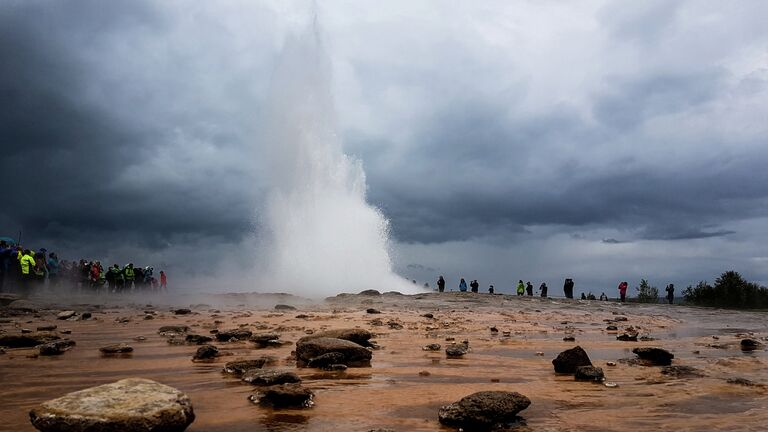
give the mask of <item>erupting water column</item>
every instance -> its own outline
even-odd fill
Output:
[[[366,179],[361,163],[343,153],[340,139],[335,130],[334,106],[330,88],[330,62],[324,50],[315,19],[309,31],[300,36],[287,39],[274,74],[272,86],[268,153],[272,185],[263,220],[266,224],[266,281],[279,290],[314,296],[373,289],[384,291],[414,289],[393,272],[388,249],[388,222],[378,210],[366,203]]]

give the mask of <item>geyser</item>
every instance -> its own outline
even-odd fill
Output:
[[[379,210],[367,204],[365,174],[360,162],[344,154],[337,134],[330,80],[330,62],[322,44],[316,19],[303,34],[287,38],[272,80],[267,151],[272,186],[262,218],[265,266],[264,278],[274,289],[310,296],[332,295],[341,292],[357,292],[364,289],[405,291],[414,287],[393,273],[388,247],[388,221]]]

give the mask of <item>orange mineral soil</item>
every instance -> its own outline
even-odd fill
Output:
[[[438,408],[479,390],[512,390],[528,396],[533,402],[513,429],[521,431],[631,431],[638,430],[711,431],[768,431],[768,354],[763,348],[746,353],[740,349],[740,339],[748,337],[767,343],[768,329],[765,313],[727,311],[673,306],[451,293],[418,295],[342,295],[314,303],[292,296],[258,295],[216,295],[186,299],[128,298],[70,299],[68,304],[37,298],[38,312],[12,316],[4,310],[0,331],[9,335],[48,324],[58,325],[56,332],[68,329],[78,345],[60,356],[38,357],[36,349],[6,349],[0,356],[0,431],[34,431],[27,413],[40,403],[77,390],[130,377],[149,378],[177,388],[191,396],[196,416],[190,432],[321,431],[366,431],[380,427],[400,431],[450,431],[437,420]],[[208,335],[212,329],[248,328],[255,332],[277,332],[282,340],[293,342],[308,333],[328,329],[360,327],[372,331],[380,348],[374,351],[371,368],[350,368],[342,373],[297,368],[291,358],[294,342],[277,348],[258,348],[251,342],[214,342],[223,355],[212,362],[192,362],[195,345],[173,345],[157,332],[160,326],[186,323],[193,333]],[[295,371],[316,394],[314,408],[274,410],[253,404],[247,398],[256,389],[220,371],[227,361],[253,358],[269,354],[279,359],[273,367]],[[571,376],[555,374],[551,361],[559,352],[577,345],[584,348],[596,366],[602,367],[613,388],[600,383],[578,382]],[[661,374],[661,367],[634,364],[631,349],[642,346],[657,346],[675,353],[673,364],[695,367],[703,376],[678,378]],[[447,359],[445,353],[422,351],[422,346],[436,342],[444,346],[468,339],[471,350],[463,359]],[[620,333],[630,325],[653,341],[619,342],[615,331],[606,331],[607,321],[626,316],[626,321],[616,321]],[[103,356],[98,347],[114,343],[128,343],[135,349],[131,355]],[[58,321],[55,314],[66,309],[93,312],[92,320]],[[275,311],[277,302],[295,305],[297,310]],[[171,309],[190,306],[192,314],[176,315]],[[750,380],[754,385],[730,383],[735,377]],[[146,310],[156,310],[155,319],[144,319]],[[382,314],[367,314],[366,308],[377,308]],[[575,336],[575,343],[562,340],[566,335]]]

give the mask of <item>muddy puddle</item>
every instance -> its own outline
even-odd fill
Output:
[[[171,307],[188,307],[191,301],[174,304],[152,304],[156,319],[144,320],[146,304],[133,306],[114,301],[102,309],[93,309],[93,319],[85,321],[59,321],[54,318],[62,306],[2,320],[0,330],[8,335],[53,323],[78,345],[59,357],[37,357],[35,349],[9,349],[0,356],[0,431],[33,431],[27,412],[41,402],[77,390],[130,377],[149,378],[180,389],[191,397],[197,418],[188,430],[193,432],[316,431],[366,431],[380,427],[401,431],[448,431],[437,422],[437,408],[479,390],[505,390],[521,392],[533,401],[513,430],[522,431],[621,431],[647,429],[687,431],[718,430],[762,431],[768,429],[768,387],[728,383],[737,377],[768,386],[768,353],[764,349],[746,353],[737,348],[742,336],[763,340],[768,334],[765,313],[741,313],[674,306],[651,306],[445,293],[414,296],[347,296],[328,302],[295,301],[297,310],[276,312],[270,302],[247,306],[256,295],[235,297],[236,304],[209,299],[188,315],[173,315]],[[278,332],[283,340],[294,342],[309,332],[335,328],[362,327],[377,334],[371,367],[326,373],[315,369],[297,369],[290,357],[294,344],[262,349],[249,342],[214,342],[224,355],[210,363],[191,362],[196,345],[171,345],[157,331],[162,325],[188,324],[192,333],[207,335],[213,329],[248,328],[256,332]],[[276,410],[255,406],[246,399],[255,389],[220,372],[225,362],[268,354],[278,359],[273,367],[294,370],[316,394],[314,408],[299,410]],[[616,387],[574,381],[572,377],[554,374],[551,361],[559,352],[577,345],[581,345]],[[675,354],[674,364],[694,367],[702,376],[677,378],[661,374],[661,369],[618,361],[633,358],[632,347],[659,346]],[[445,346],[468,339],[471,350],[463,359],[447,359],[444,352],[424,352],[421,347],[435,342]],[[620,332],[630,326],[656,340],[636,342],[616,341],[617,333],[605,330],[610,321]],[[128,356],[103,356],[98,347],[114,343],[129,343],[135,350]],[[366,314],[368,307],[378,308],[382,314]],[[574,336],[575,342],[563,341],[565,335]],[[92,308],[83,303],[73,309]],[[290,304],[290,296],[279,300]]]

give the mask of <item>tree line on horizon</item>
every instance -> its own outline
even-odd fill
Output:
[[[711,286],[708,281],[701,281],[694,286],[690,285],[682,291],[685,303],[698,306],[717,307],[739,309],[768,309],[768,288],[746,280],[736,271],[731,270],[722,273]],[[642,303],[659,303],[659,292],[658,288],[649,284],[647,280],[641,279],[639,286],[635,288],[637,292],[636,301]]]

